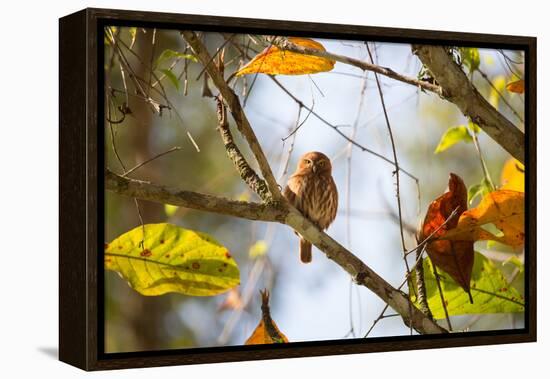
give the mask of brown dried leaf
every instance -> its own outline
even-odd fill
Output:
[[[467,210],[467,190],[462,179],[458,175],[451,173],[449,180],[449,190],[432,202],[429,207],[420,232],[419,239],[421,241],[432,235],[432,238],[438,238],[457,226],[460,215]],[[468,293],[470,293],[470,281],[474,258],[473,241],[452,240],[437,240],[431,242],[426,245],[426,250],[431,260],[436,267],[444,271],[448,274]],[[456,209],[456,213],[451,217],[451,216]]]

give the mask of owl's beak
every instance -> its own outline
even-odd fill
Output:
[[[312,165],[312,169],[313,173],[316,173],[317,171],[317,166],[314,162]]]

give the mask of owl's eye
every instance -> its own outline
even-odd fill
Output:
[[[319,163],[319,167],[320,165],[321,167],[325,165],[325,161],[320,161]]]
[[[307,165],[311,165],[312,164],[311,160],[307,159],[304,159],[304,163],[309,164]]]

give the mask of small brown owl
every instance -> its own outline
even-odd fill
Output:
[[[318,152],[310,152],[305,154],[300,159],[296,171],[289,179],[283,193],[284,197],[307,218],[323,230],[327,229],[334,220],[336,216],[338,204],[338,195],[336,186],[331,174],[332,166],[328,157],[322,153]],[[301,237],[300,242],[300,258],[303,263],[309,263],[312,259],[312,244]]]

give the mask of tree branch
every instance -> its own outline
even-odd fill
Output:
[[[234,165],[242,179],[255,193],[259,195],[262,200],[268,201],[270,197],[270,193],[264,180],[262,180],[250,166],[235,143],[227,120],[227,112],[221,96],[217,96],[216,99],[217,106],[218,128],[228,156]]]
[[[192,209],[259,221],[284,222],[286,212],[282,210],[263,204],[231,200],[225,198],[189,191],[157,185],[133,179],[129,179],[116,174],[109,170],[105,170],[105,189],[116,193],[122,195],[159,203],[168,204]]]
[[[195,53],[198,58],[206,68],[207,72],[220,92],[230,110],[239,130],[246,140],[252,151],[258,163],[261,173],[267,184],[273,200],[280,200],[282,196],[275,178],[266,157],[256,136],[249,122],[237,96],[232,89],[228,86],[219,70],[217,70],[207,49],[192,31],[182,31],[182,34]]]
[[[272,43],[280,49],[302,54],[320,57],[336,61],[357,67],[363,70],[371,71],[408,84],[413,85],[422,89],[440,94],[441,92],[441,87],[437,85],[400,74],[389,68],[380,66],[357,59],[341,55],[335,54],[325,51],[317,49],[300,46],[293,43],[285,37],[277,37],[273,39]]]
[[[393,287],[366,265],[358,258],[325,233],[320,230],[297,210],[284,202],[272,204],[261,204],[230,200],[219,197],[152,184],[138,180],[125,178],[106,169],[105,176],[105,188],[120,195],[132,197],[144,200],[173,205],[252,220],[277,222],[288,225],[316,246],[343,269],[350,274],[357,284],[367,287],[377,295],[386,303],[402,316],[407,325],[412,325],[414,329],[423,334],[446,333],[447,331],[436,323],[425,316],[420,310],[410,303],[407,295]]]
[[[470,82],[464,72],[452,59],[444,48],[440,46],[418,45],[412,45],[412,50],[429,70],[442,89],[442,97],[456,105],[462,112],[466,116],[481,127],[484,131],[514,157],[524,164],[524,150],[525,142],[524,133],[508,120],[485,99]]]

